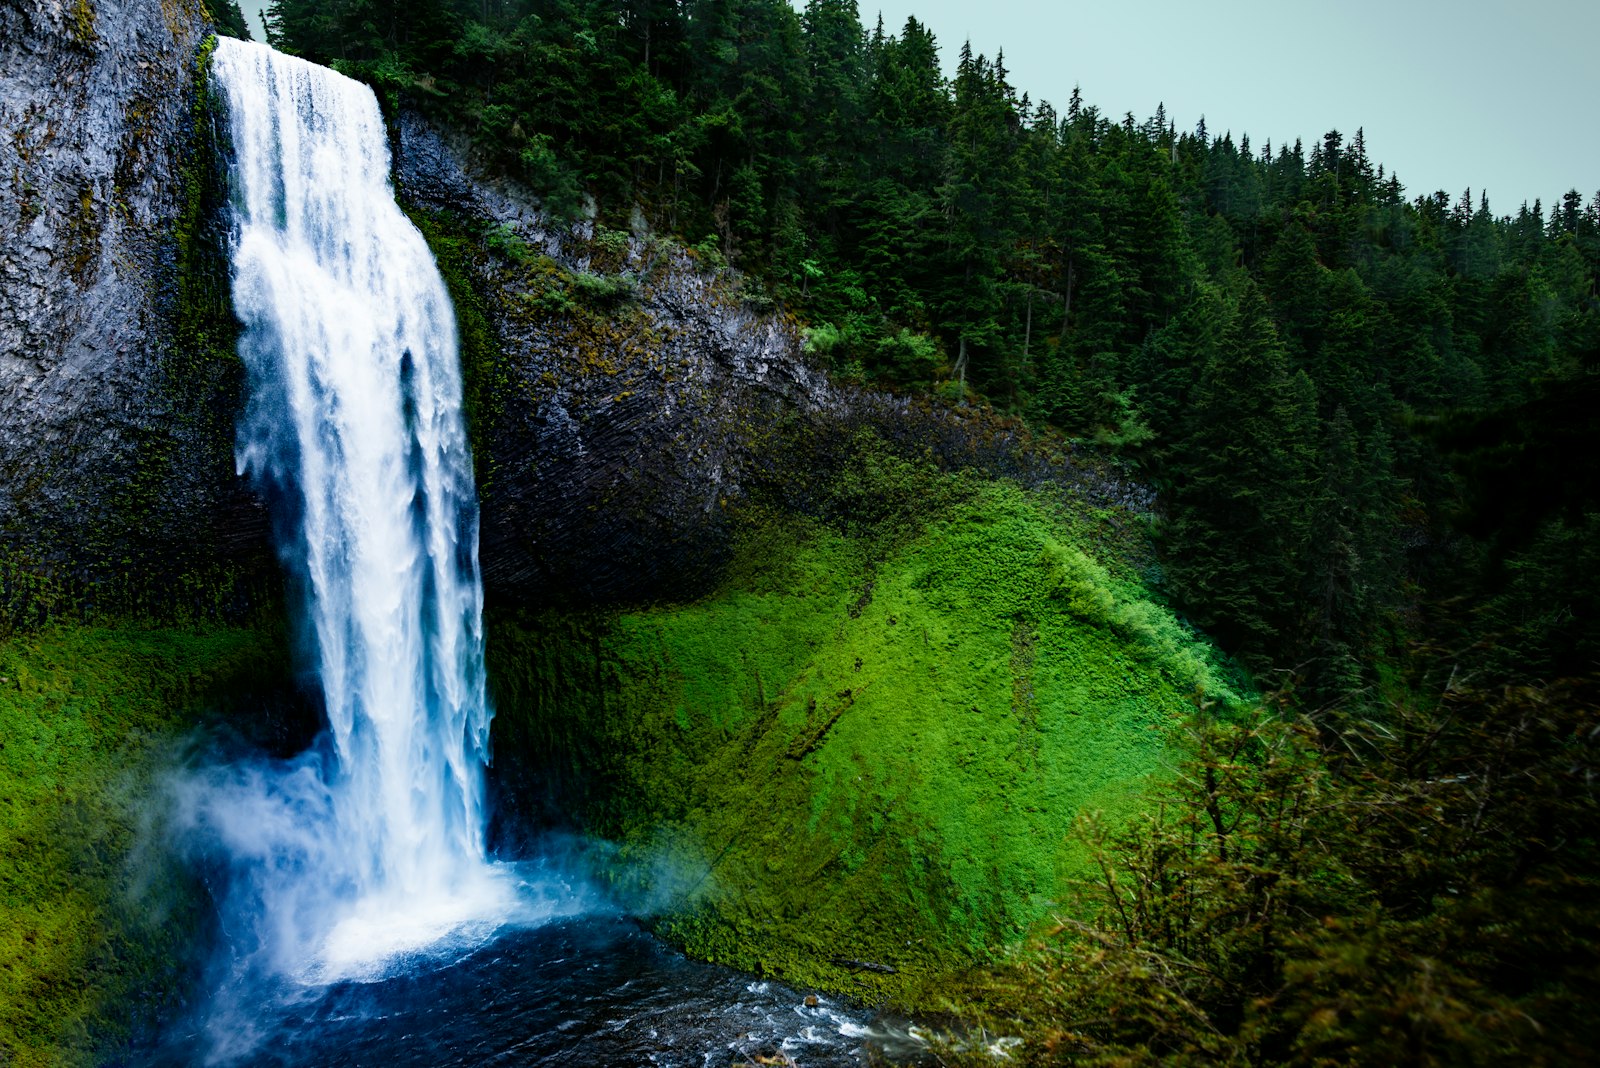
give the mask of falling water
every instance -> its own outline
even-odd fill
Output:
[[[476,940],[533,909],[527,887],[485,855],[482,775],[491,713],[486,699],[475,491],[463,417],[455,322],[446,290],[422,236],[394,203],[385,128],[373,92],[350,78],[260,45],[220,38],[213,59],[214,78],[224,95],[233,148],[231,241],[235,308],[245,327],[239,346],[249,376],[249,399],[238,433],[237,465],[278,502],[281,552],[300,595],[309,653],[325,699],[328,731],[320,746],[292,762],[214,768],[187,790],[188,821],[224,849],[234,873],[226,917],[237,970],[265,971],[313,983],[374,977],[443,941]],[[545,900],[535,912],[566,911]]]

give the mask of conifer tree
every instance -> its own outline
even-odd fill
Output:
[[[1185,550],[1172,558],[1172,577],[1183,601],[1200,625],[1253,665],[1264,667],[1274,663],[1274,653],[1302,631],[1298,594],[1311,532],[1311,515],[1305,504],[1315,484],[1316,390],[1303,371],[1293,372],[1262,295],[1249,285],[1229,313],[1216,348],[1207,359],[1192,393],[1182,442],[1174,450],[1172,517],[1165,537]]]

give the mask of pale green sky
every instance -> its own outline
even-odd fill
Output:
[[[1333,127],[1349,137],[1364,126],[1370,157],[1397,173],[1410,197],[1445,188],[1454,200],[1466,186],[1487,190],[1496,215],[1513,213],[1521,202],[1542,198],[1545,210],[1571,187],[1592,198],[1600,179],[1600,0],[1341,0],[1246,0],[1209,4],[1167,0],[1104,0],[1049,3],[1036,0],[884,0],[860,0],[862,21],[871,28],[881,10],[886,28],[897,32],[911,13],[936,33],[948,71],[965,39],[991,59],[1002,48],[1014,86],[1063,109],[1075,83],[1086,101],[1114,119],[1131,110],[1142,121],[1162,102],[1180,129],[1192,129],[1203,112],[1211,134],[1248,132],[1256,152],[1264,139],[1311,142]]]

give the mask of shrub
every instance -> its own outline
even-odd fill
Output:
[[[1092,849],[1101,877],[1084,890],[1094,907],[1087,922],[1062,922],[1039,943],[978,981],[966,999],[976,1021],[1024,1039],[1013,1053],[1018,1064],[1386,1064],[1581,1063],[1595,1040],[1592,1007],[1600,995],[1600,900],[1597,679],[1546,686],[1447,692],[1434,706],[1396,706],[1383,722],[1315,723],[1262,707],[1232,723],[1200,715],[1178,775],[1148,815],[1122,831],[1081,819],[1074,832]],[[951,1048],[956,1064],[987,1061],[976,1048]]]

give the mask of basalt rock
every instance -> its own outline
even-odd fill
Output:
[[[0,360],[0,628],[41,618],[65,600],[117,610],[248,612],[273,582],[266,507],[234,473],[233,430],[243,376],[235,353],[220,207],[225,161],[200,69],[208,26],[198,0],[0,0]],[[733,270],[636,225],[630,233],[549,223],[533,199],[414,111],[402,107],[394,118],[395,183],[403,201],[430,233],[458,303],[482,496],[482,560],[490,597],[508,602],[615,603],[695,595],[712,583],[730,551],[740,509],[754,500],[803,513],[819,508],[818,492],[864,430],[943,465],[1055,486],[1093,506],[1150,507],[1149,493],[1112,470],[982,409],[836,384],[806,352],[799,322],[751,295]]]
[[[262,554],[265,513],[235,482],[232,459],[232,425],[241,378],[232,349],[225,274],[217,262],[218,235],[205,233],[204,192],[203,109],[196,107],[197,63],[208,28],[199,0],[0,0],[0,273],[0,616],[31,616],[66,598],[138,609],[200,590],[196,576]]]

